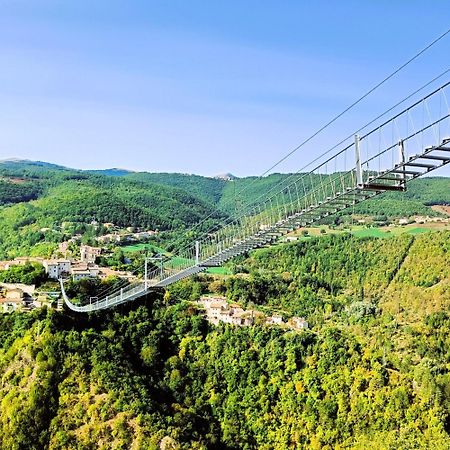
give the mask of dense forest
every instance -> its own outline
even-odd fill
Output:
[[[26,202],[37,199],[42,192],[42,187],[40,184],[19,180],[8,180],[0,179],[0,205],[5,205],[17,203],[22,202]]]
[[[232,263],[234,275],[226,278],[203,276],[174,285],[168,292],[153,295],[139,302],[87,317],[44,310],[0,316],[0,448],[15,449],[256,449],[448,449],[450,440],[450,232],[439,233],[386,239],[327,236],[261,250]],[[311,329],[299,333],[269,326],[235,327],[229,325],[211,326],[203,319],[192,302],[203,292],[221,292],[231,300],[280,312],[286,317],[303,313],[310,323]]]

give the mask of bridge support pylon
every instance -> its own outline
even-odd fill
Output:
[[[199,265],[200,261],[200,245],[199,241],[196,241],[195,244],[195,264],[198,265]]]
[[[355,160],[356,184],[358,188],[362,188],[363,186],[363,177],[361,160],[360,147],[360,138],[358,134],[356,134],[355,137]]]

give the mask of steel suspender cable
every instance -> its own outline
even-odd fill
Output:
[[[295,153],[301,148],[312,140],[340,118],[352,109],[371,94],[405,68],[450,33],[450,27],[449,29],[436,38],[412,57],[396,69],[355,101],[341,112],[316,131],[274,164],[262,174],[246,186],[245,188],[238,192],[237,196],[246,191],[260,178],[266,175]],[[187,231],[191,231],[197,228],[215,214],[211,213],[197,224]],[[329,151],[324,153],[314,160],[316,161],[331,151],[331,148]]]
[[[401,65],[373,87],[351,104],[321,127],[284,156],[263,173],[257,177],[243,189],[236,194],[239,195],[247,190],[260,178],[266,175],[275,168],[320,134],[331,125],[361,102],[380,87],[413,62],[437,43],[450,33],[450,28],[449,28],[430,43]],[[205,221],[213,215],[213,213],[211,213],[198,224],[199,225]],[[322,154],[319,158],[325,155]]]
[[[397,103],[360,128],[343,139],[342,138],[339,142],[303,167],[297,172],[290,175],[279,183],[271,188],[266,192],[251,203],[249,203],[242,208],[243,209],[257,203],[261,199],[266,198],[268,194],[281,186],[294,177],[298,176],[303,171],[337,148],[340,145],[350,138],[356,133],[360,132],[387,114],[433,83],[445,75],[450,72],[450,69],[446,69],[445,71]],[[304,173],[300,178],[309,175],[310,171],[308,173]],[[344,148],[340,153],[344,152],[348,148]],[[313,171],[320,166],[318,166],[311,170]],[[228,220],[233,220],[233,218],[229,218]],[[333,155],[334,159],[337,155]]]
[[[302,147],[313,139],[332,124],[366,98],[372,93],[392,78],[398,73],[418,58],[434,45],[450,33],[450,28],[435,39],[411,58],[400,66],[389,75],[360,97],[344,110],[329,121],[287,154],[272,166],[265,172],[261,176],[268,174],[272,170],[287,159]]]

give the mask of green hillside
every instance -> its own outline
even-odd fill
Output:
[[[229,449],[351,449],[355,450],[448,449],[450,406],[450,317],[448,313],[450,306],[450,232],[408,237],[404,236],[387,240],[329,237],[258,251],[240,262],[242,272],[222,282],[205,277],[176,284],[162,300],[162,295],[90,317],[43,311],[0,316],[0,447],[32,449],[128,448]],[[301,333],[262,325],[242,327],[208,325],[190,302],[180,302],[180,298],[197,299],[200,293],[219,289],[232,299],[281,312],[284,316],[304,313],[312,328]]]
[[[19,254],[28,254],[36,244],[46,244],[50,246],[67,238],[75,231],[83,232],[83,226],[95,220],[100,223],[111,222],[122,227],[130,226],[163,230],[179,230],[198,222],[206,216],[211,214],[212,220],[220,216],[211,205],[178,188],[130,180],[120,177],[110,177],[85,173],[68,169],[49,167],[38,164],[34,165],[28,162],[23,164],[17,163],[0,164],[0,175],[5,181],[0,182],[0,203],[9,204],[1,209],[0,222],[0,259]],[[67,221],[76,224],[68,229],[63,226]]]
[[[42,162],[24,161],[0,161],[0,259],[32,252],[36,254],[50,254],[58,242],[71,236],[71,232],[87,233],[85,225],[93,222],[111,222],[122,227],[130,226],[173,231],[167,246],[171,251],[187,237],[177,232],[199,222],[206,217],[210,218],[202,226],[203,230],[229,214],[240,213],[246,205],[263,198],[279,188],[279,184],[288,178],[290,174],[273,174],[263,178],[249,177],[227,181],[194,175],[137,173],[116,169],[90,172],[76,170]],[[450,178],[425,178],[411,183],[407,193],[387,193],[341,214],[355,213],[376,216],[399,217],[417,214],[426,215],[438,215],[428,205],[450,203]],[[305,188],[309,189],[320,180],[316,175],[305,180]],[[61,228],[66,221],[76,224],[70,228]],[[287,192],[283,195],[286,202],[291,200]]]
[[[265,199],[269,192],[273,193],[280,191],[280,184],[289,178],[292,174],[274,174],[263,177],[251,177],[239,178],[232,181],[226,181],[192,175],[174,174],[157,174],[133,173],[126,177],[143,181],[149,181],[164,185],[176,186],[192,194],[217,205],[221,209],[232,215],[249,204]],[[355,213],[375,216],[384,215],[392,217],[398,217],[416,215],[432,215],[436,214],[428,207],[431,205],[450,204],[450,178],[442,177],[429,177],[415,180],[408,184],[408,190],[404,193],[385,193],[356,207]],[[307,191],[316,183],[320,182],[320,176],[307,177],[302,180]],[[290,201],[289,195],[284,195],[285,201]]]
[[[203,200],[215,205],[219,203],[222,197],[227,182],[223,180],[195,175],[172,173],[150,173],[143,172],[139,173],[132,173],[127,175],[127,178],[139,181],[147,182],[179,188]]]
[[[0,206],[28,201],[37,199],[41,195],[43,190],[41,184],[28,181],[8,179],[0,179]]]

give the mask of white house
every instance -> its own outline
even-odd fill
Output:
[[[60,259],[58,260],[47,260],[43,261],[43,265],[49,278],[58,279],[65,275],[69,274],[71,271],[71,261],[64,259]]]

